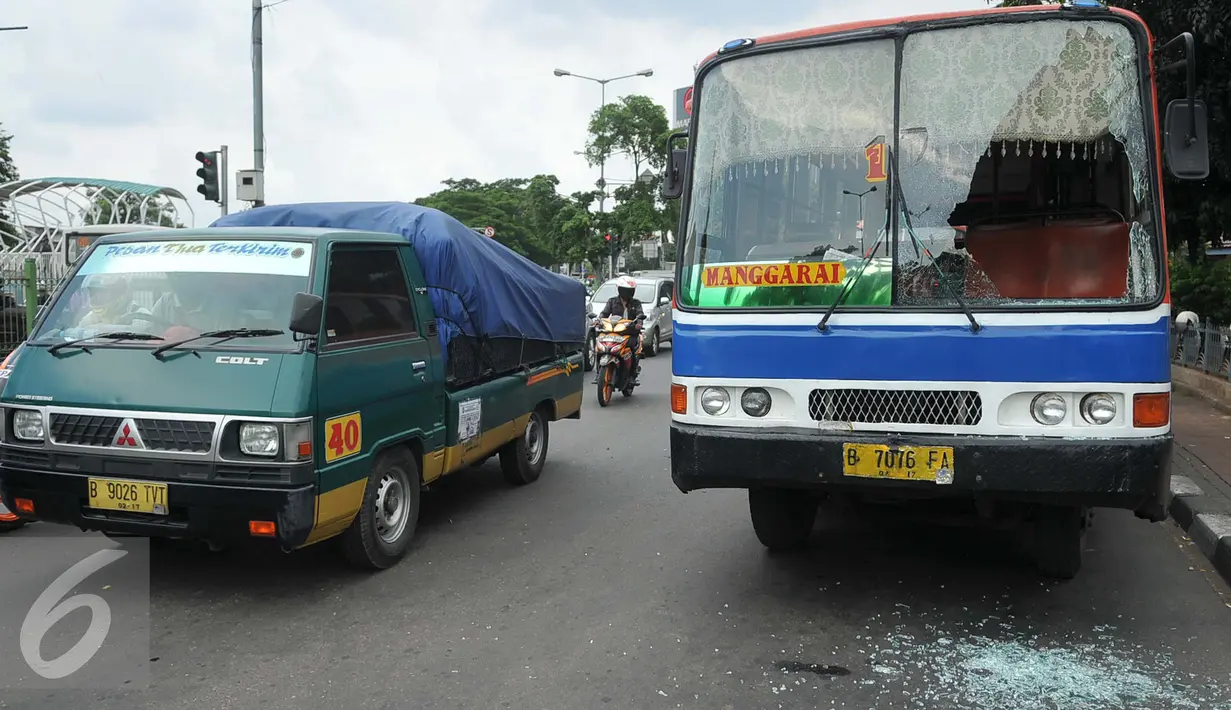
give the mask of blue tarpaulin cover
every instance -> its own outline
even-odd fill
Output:
[[[583,284],[545,269],[496,241],[484,236],[439,210],[407,203],[389,202],[341,202],[272,205],[234,213],[216,220],[210,227],[252,227],[275,226],[347,229],[399,234],[411,243],[422,268],[437,317],[442,351],[447,355],[449,342],[459,334],[480,338],[523,338],[562,344],[584,342],[586,295]]]

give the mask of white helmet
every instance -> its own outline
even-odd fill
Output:
[[[635,293],[636,283],[632,277],[628,276],[622,276],[616,281],[617,292],[620,297],[627,299],[632,299]]]

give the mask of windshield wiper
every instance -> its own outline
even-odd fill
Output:
[[[846,297],[872,260],[879,246],[880,241],[887,235],[887,230],[884,234],[879,235],[869,251],[865,255],[859,266],[859,270],[847,280],[838,296],[827,310],[817,326],[818,331],[823,332],[827,331],[827,322]]]
[[[963,313],[969,320],[972,334],[980,331],[982,327],[977,321],[972,311],[966,302],[951,286],[936,260],[914,232],[911,220],[911,215],[898,179],[898,171],[894,169],[894,181],[899,202],[901,206],[906,228],[914,244],[917,255],[921,249],[923,254],[927,256],[929,263],[936,272],[939,282],[948,294],[957,302]],[[896,156],[894,160],[896,167]]]
[[[163,353],[170,350],[189,343],[208,338],[220,338],[214,345],[236,338],[259,337],[268,337],[282,334],[286,331],[275,329],[261,329],[233,328],[205,332],[193,337],[165,344],[153,350],[152,355],[157,358]]]
[[[143,341],[156,340],[164,340],[160,336],[144,333],[125,331],[118,331],[92,335],[90,336],[62,342],[52,345],[47,349],[48,353],[53,355],[64,348],[76,346],[88,353],[89,349],[85,346],[80,344],[88,341],[97,339],[120,340],[139,340]]]

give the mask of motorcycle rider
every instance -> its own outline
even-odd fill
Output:
[[[629,276],[622,276],[617,282],[617,295],[609,299],[599,315],[599,319],[605,319],[614,314],[630,320],[634,320],[644,314],[642,303],[634,297],[636,286],[635,280]],[[639,384],[639,359],[638,355],[641,338],[641,322],[636,322],[630,328],[630,346],[633,352],[631,364],[632,380],[634,385]],[[596,368],[594,383],[598,381],[598,372]]]

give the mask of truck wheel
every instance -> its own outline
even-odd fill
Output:
[[[1039,572],[1045,576],[1065,580],[1074,578],[1080,569],[1082,562],[1082,540],[1089,518],[1087,510],[1081,507],[1043,506],[1038,511],[1036,519],[1036,562]]]
[[[516,485],[525,485],[536,481],[540,476],[545,463],[549,438],[549,431],[547,418],[541,408],[532,412],[522,436],[504,446],[499,453],[500,465],[505,478],[509,483]]]
[[[419,467],[412,454],[406,449],[398,448],[383,454],[377,459],[366,485],[361,507],[351,525],[342,536],[343,552],[350,562],[365,569],[382,570],[393,566],[403,557],[414,535],[419,515],[421,496],[421,480]]]
[[[806,545],[811,534],[819,505],[816,499],[804,492],[784,489],[749,489],[749,504],[753,528],[760,542],[771,551],[784,551],[802,548]]]

